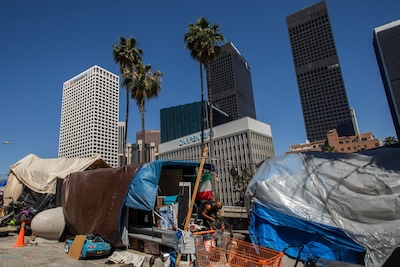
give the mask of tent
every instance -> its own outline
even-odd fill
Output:
[[[170,190],[177,186],[180,179],[187,173],[193,174],[200,163],[188,161],[170,160],[158,160],[142,165],[136,164],[118,168],[106,169],[99,169],[80,172],[70,174],[63,182],[62,191],[62,205],[67,227],[67,234],[74,235],[90,233],[100,235],[108,242],[115,247],[124,247],[122,239],[123,232],[126,225],[127,214],[125,212],[125,207],[145,211],[150,211],[154,209],[160,189]],[[211,165],[203,167],[211,169]],[[160,186],[163,182],[166,186]]]
[[[361,254],[366,266],[382,266],[400,244],[400,147],[385,147],[351,154],[337,153],[309,152],[283,155],[266,161],[262,164],[248,185],[245,196],[246,207],[250,215],[249,231],[252,242],[281,251],[285,250],[286,254],[295,258],[299,255],[301,260],[306,261],[321,258],[330,260],[357,263],[363,262],[357,257]]]
[[[20,197],[25,187],[38,194],[48,194],[55,195],[56,191],[57,179],[64,179],[68,174],[94,168],[110,168],[110,166],[102,160],[100,156],[95,156],[88,158],[59,158],[43,159],[33,154],[29,154],[11,166],[7,184],[6,185],[4,191],[4,205],[7,205],[11,201],[10,197],[16,200]]]

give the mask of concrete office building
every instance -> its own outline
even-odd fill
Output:
[[[189,134],[201,131],[202,111],[201,101],[197,102],[181,105],[160,109],[160,116],[161,142],[165,142],[176,139]],[[213,126],[217,126],[227,122],[232,121],[232,118],[227,114],[213,105]],[[209,129],[209,110],[207,101],[203,101],[203,109],[205,121],[204,122],[204,129]]]
[[[118,120],[119,98],[119,76],[112,73],[98,66],[93,67],[68,80],[63,84],[62,103],[59,145],[59,149],[58,156],[70,158],[75,157],[90,157],[96,155],[100,155],[111,167],[118,167]]]
[[[322,1],[291,15],[286,18],[298,87],[301,102],[307,138],[310,142],[314,141],[324,139],[327,132],[335,128],[338,132],[339,136],[351,136],[355,133],[348,101],[343,80],[341,69],[326,5],[326,1]]]
[[[228,114],[233,120],[245,117],[247,116],[256,119],[256,114],[251,77],[250,66],[249,64],[234,45],[234,44],[230,42],[221,46],[221,51],[218,57],[210,65],[210,90],[212,97],[212,104]]]
[[[236,167],[240,171],[246,168],[250,170],[254,173],[257,165],[264,160],[275,156],[271,127],[267,124],[258,121],[250,117],[246,117],[214,127],[213,128],[213,140],[216,157],[211,159],[208,157],[207,162],[212,163],[216,169],[216,187],[214,191],[219,195],[222,202],[227,206],[233,206],[239,199],[239,193],[234,192],[234,188],[233,179],[230,173],[231,167]],[[159,149],[159,159],[171,159],[201,161],[200,155],[202,155],[200,132],[199,132],[160,144]],[[209,129],[205,133],[205,143],[209,143]]]
[[[132,144],[132,160],[131,158],[132,163],[137,163],[148,162],[156,160],[158,156],[158,150],[160,142],[160,130],[145,130],[144,133],[140,131],[136,133],[136,144]],[[143,160],[143,149],[146,149],[144,156],[145,157]],[[143,146],[143,139],[145,142],[145,146]]]
[[[373,44],[381,75],[393,121],[397,137],[400,138],[400,20],[397,20],[374,29]]]

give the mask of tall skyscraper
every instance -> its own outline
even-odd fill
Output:
[[[354,130],[351,113],[349,106],[337,53],[327,9],[326,2],[322,1],[291,15],[286,18],[289,34],[296,76],[303,114],[307,137],[310,142],[324,139],[328,131],[336,128],[339,136],[350,136],[354,135]]]
[[[375,28],[374,33],[373,43],[382,78],[388,102],[397,136],[400,139],[400,19],[382,26]]]
[[[100,155],[111,167],[118,167],[118,120],[119,98],[119,76],[116,75],[98,66],[93,67],[63,83],[61,119],[60,130],[59,149],[58,156],[70,158],[73,157],[90,157],[94,155]]]
[[[212,104],[227,113],[233,120],[245,117],[247,116],[256,119],[256,115],[251,77],[250,66],[233,43],[229,42],[221,46],[221,52],[217,58],[210,64],[210,87],[209,89],[212,95]]]

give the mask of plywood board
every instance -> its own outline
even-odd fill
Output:
[[[71,247],[68,253],[68,255],[77,260],[79,260],[83,245],[85,243],[86,235],[76,235],[73,242]]]

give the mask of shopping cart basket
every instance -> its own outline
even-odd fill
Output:
[[[238,267],[282,267],[282,258],[284,253],[273,250],[244,241],[231,238],[230,235],[226,235],[214,230],[206,231],[193,233],[195,242],[196,258],[196,266],[201,267],[221,267],[225,266]]]

